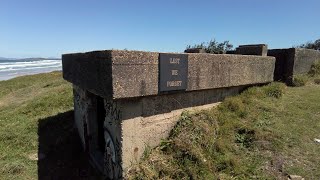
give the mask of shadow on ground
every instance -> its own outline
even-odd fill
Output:
[[[88,156],[83,150],[80,139],[78,135],[77,130],[74,125],[74,115],[73,111],[68,111],[51,117],[39,120],[38,131],[39,138],[38,161],[38,177],[40,180],[49,179],[95,179],[99,178],[98,173],[93,169],[89,163]]]

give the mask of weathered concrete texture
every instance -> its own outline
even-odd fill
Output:
[[[95,95],[74,85],[73,84],[74,102],[74,106],[75,124],[77,128],[85,151],[90,152],[90,159],[93,164],[103,173],[104,155],[104,149],[99,151],[99,142],[98,144],[99,139],[98,134],[99,129],[99,125],[97,122],[98,114],[97,106],[98,106],[97,102],[98,96]],[[103,128],[103,122],[101,126]],[[103,114],[103,119],[105,116]],[[103,108],[103,103],[102,106]]]
[[[79,132],[80,138],[84,147],[84,150],[88,152],[90,157],[91,162],[99,171],[104,173],[108,179],[122,179],[122,158],[121,154],[122,150],[121,145],[121,127],[120,112],[116,111],[117,107],[100,97],[93,94],[74,85],[73,87],[74,95],[74,103],[75,123]]]
[[[236,49],[235,54],[249,55],[266,56],[267,56],[268,48],[269,47],[265,44],[253,44],[251,45],[241,45],[237,48]]]
[[[123,136],[123,147],[122,151],[123,167],[123,174],[127,174],[126,173],[131,165],[138,163],[143,154],[146,148],[153,148],[160,144],[161,140],[167,138],[170,132],[176,123],[179,119],[183,111],[187,110],[191,112],[197,110],[202,110],[211,108],[214,106],[218,105],[218,103],[209,104],[190,108],[175,110],[170,112],[152,116],[148,117],[139,117],[127,120],[122,122]]]
[[[245,85],[261,83],[265,83],[273,81],[273,73],[275,65],[275,59],[270,57],[249,56],[241,55],[229,55],[207,54],[189,54],[189,62],[188,87],[187,91],[216,88]]]
[[[126,51],[108,50],[104,51],[97,51],[85,53],[69,54],[62,55],[63,63],[63,78],[80,87],[103,97],[108,98],[115,98],[136,97],[140,96],[153,95],[158,93],[158,53],[137,51]]]
[[[159,95],[158,88],[158,63],[159,53],[153,52],[129,51],[109,50],[107,51],[98,51],[86,53],[73,54],[63,55],[63,75],[65,79],[78,86],[102,97],[116,99],[155,95]],[[226,87],[269,82],[273,81],[273,71],[275,61],[273,57],[250,56],[230,55],[222,55],[198,53],[190,53],[188,63],[188,87],[187,91],[201,90],[205,89]]]
[[[226,51],[226,54],[236,54],[236,51],[234,50],[230,50]]]
[[[274,75],[274,80],[277,81],[283,81],[291,84],[293,75],[302,74],[309,72],[310,69],[312,64],[317,61],[320,60],[320,52],[315,50],[306,49],[298,48],[291,48],[287,49],[272,49],[268,51],[268,56],[272,56],[276,58],[276,61]]]
[[[293,73],[293,65],[294,63],[295,49],[293,48],[289,49],[276,49],[268,50],[268,56],[272,56],[276,58],[275,68],[274,75],[274,80],[277,81],[282,81],[286,82],[289,78],[290,77],[292,77]]]
[[[112,75],[113,83],[112,81],[113,89],[113,98],[137,97],[141,96],[154,95],[158,93],[158,59],[159,53],[150,52],[132,51],[111,51],[112,63]]]
[[[293,74],[299,74],[306,73],[310,71],[311,65],[317,61],[320,61],[320,51],[310,49],[296,48],[295,51],[295,57],[293,69]]]
[[[87,132],[87,131],[83,128],[87,126],[87,123],[90,117],[87,116],[89,116],[91,111],[92,111],[92,104],[94,99],[94,95],[93,95],[87,91],[84,90],[74,85],[73,87],[74,101],[74,110],[75,124],[78,130],[84,149],[86,150],[87,142],[86,136]]]
[[[63,78],[67,80],[77,86],[81,88],[89,91],[95,94],[98,94],[105,97],[112,97],[112,70],[111,51],[93,51],[95,52],[82,53],[70,54],[66,54],[62,56],[63,72]]]

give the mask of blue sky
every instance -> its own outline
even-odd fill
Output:
[[[0,57],[60,57],[62,53],[82,52],[94,50],[112,49],[125,49],[168,52],[182,52],[187,45],[208,41],[213,38],[219,41],[229,40],[233,45],[256,43],[266,43],[271,48],[284,48],[320,38],[320,0],[236,0],[232,1],[204,0],[189,0],[162,0],[155,1],[145,0],[36,0],[0,0]]]

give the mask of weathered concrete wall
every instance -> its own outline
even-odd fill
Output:
[[[266,56],[267,56],[268,48],[269,47],[265,44],[254,44],[250,45],[241,45],[237,48],[236,49],[234,53],[236,54],[249,55]],[[233,54],[231,53],[233,52],[229,51],[230,54]]]
[[[271,49],[273,50],[268,50],[268,56],[272,56],[276,58],[275,68],[274,75],[274,80],[277,81],[282,81],[286,82],[289,78],[290,77],[292,77],[293,73],[293,66],[294,62],[295,50],[293,49]]]
[[[78,86],[102,97],[110,97],[114,99],[156,95],[158,95],[158,76],[159,72],[158,67],[158,63],[159,53],[154,52],[126,51],[110,50],[108,51],[100,51],[85,53],[63,55],[63,75],[65,79]],[[202,53],[197,54],[191,53],[188,59],[188,87],[186,91],[209,89],[260,83],[264,83],[273,81],[273,72],[275,59],[272,57],[246,56],[236,55],[206,54]]]
[[[158,63],[159,53],[149,52],[127,51],[111,51],[113,67],[112,65],[113,90],[113,98],[119,98],[138,97],[143,96],[154,95],[158,94],[158,72],[159,74]]]
[[[265,57],[241,55],[213,54],[189,54],[188,81],[188,91],[209,89],[225,87],[246,85],[250,84],[265,83],[273,81],[273,72],[275,65],[275,60],[269,57]]]
[[[320,60],[320,52],[315,50],[306,49],[298,48],[291,48],[287,49],[272,49],[268,51],[268,56],[272,56],[276,58],[276,61],[274,75],[274,80],[277,81],[283,81],[289,83],[293,82],[292,81],[293,75],[302,74],[306,73],[310,70],[311,66],[315,61]]]
[[[90,118],[89,116],[93,109],[92,102],[94,99],[94,95],[76,86],[73,86],[74,101],[74,105],[75,117],[74,115],[75,120],[75,124],[78,130],[80,137],[81,140],[83,144],[84,149],[86,149],[87,144],[86,133],[87,133],[86,129],[83,128],[86,127],[87,127],[87,123]]]
[[[310,49],[296,48],[295,51],[295,57],[293,69],[293,74],[300,74],[305,73],[310,71],[311,65],[317,61],[320,61],[320,51]]]

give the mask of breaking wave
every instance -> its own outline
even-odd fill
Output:
[[[0,60],[0,72],[12,71],[27,70],[35,69],[48,68],[58,68],[56,69],[62,68],[62,61],[60,60],[40,60],[36,61],[32,61],[22,62],[17,61],[9,62],[7,61],[2,63]]]
[[[31,74],[35,74],[62,70],[62,61],[60,60],[52,60],[48,59],[44,60],[38,60],[32,59],[34,60],[0,60],[0,81],[10,79],[19,76]]]

